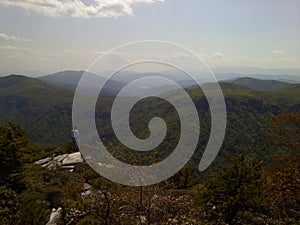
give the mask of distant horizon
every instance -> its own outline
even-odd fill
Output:
[[[209,69],[211,69],[213,73],[218,74],[233,74],[246,76],[249,75],[266,75],[281,76],[285,75],[294,76],[299,76],[300,78],[300,68],[270,68],[248,67],[213,67]],[[63,72],[69,72],[76,71],[74,72],[88,71],[84,69],[74,69],[70,68],[72,69],[66,69],[58,70],[50,72],[41,73],[33,71],[29,72],[30,71],[10,72],[6,72],[0,73],[0,77],[3,77],[11,75],[22,75],[35,78],[41,77],[58,73]],[[142,72],[138,72],[141,73],[165,73],[170,71],[144,71]],[[109,74],[113,71],[99,71],[99,73],[104,74],[106,73]],[[126,70],[122,72],[134,72],[136,71]],[[199,71],[200,73],[204,71]]]

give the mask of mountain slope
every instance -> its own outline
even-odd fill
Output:
[[[73,93],[70,91],[50,85],[36,79],[18,75],[13,75],[0,78],[0,125],[9,122],[15,123],[20,125],[27,131],[29,135],[35,142],[44,143],[62,143],[66,139],[66,135],[70,128],[71,122],[71,106],[73,97]]]
[[[65,88],[72,89],[72,90],[75,89],[82,76],[84,72],[85,71],[62,71],[60,72],[43,76],[38,78],[40,80],[46,83]]]
[[[105,78],[92,73],[87,72],[83,71],[64,71],[44,76],[38,78],[39,80],[51,85],[74,91],[75,91],[76,88],[80,80],[84,73],[89,77],[89,82],[92,84],[99,81],[104,83],[106,80]],[[115,96],[118,90],[119,90],[125,85],[122,83],[117,81],[111,80],[109,80],[105,85],[101,95],[106,96]],[[83,90],[88,93],[96,93],[94,92],[99,90],[97,89],[90,89],[90,87],[88,87]]]
[[[37,79],[24,76],[20,75],[12,75],[0,78],[0,96],[13,96],[25,98],[29,100],[39,101],[42,105],[47,100],[46,105],[59,103],[68,102],[73,95],[71,91],[66,90],[62,88],[56,87],[43,82]]]

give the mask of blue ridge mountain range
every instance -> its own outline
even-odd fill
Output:
[[[58,143],[62,143],[69,139],[69,132],[72,127],[71,118],[73,97],[76,86],[84,72],[82,71],[66,71],[35,78],[29,77],[22,75],[11,75],[0,78],[0,124],[11,122],[21,125],[35,142],[45,144]],[[299,78],[295,76],[290,76],[295,78],[292,83],[280,81],[281,77],[277,80],[272,79],[268,80],[262,80],[254,78],[244,77],[233,79],[229,76],[223,74],[223,77],[228,77],[229,79],[221,82],[221,87],[224,93],[227,105],[229,109],[232,107],[249,111],[258,111],[261,113],[268,113],[275,114],[280,112],[300,110],[300,84],[296,83]],[[128,83],[138,77],[150,76],[147,74],[123,73],[125,74],[120,81],[112,80],[108,82],[103,93],[102,93],[108,106],[115,95]],[[187,80],[177,80],[178,84],[187,89],[193,100],[198,98],[205,99],[205,96],[196,94],[198,89],[194,82]],[[148,87],[137,87],[136,91],[128,94],[137,97],[140,91],[145,91],[150,90],[153,85],[150,81]],[[163,86],[156,89],[157,93],[167,92],[174,89],[174,87]],[[109,114],[109,109],[105,106],[101,108],[100,116],[106,119]],[[96,79],[106,79],[97,77],[97,75],[89,74]],[[155,108],[155,104],[150,102],[150,106]],[[139,108],[141,113],[146,110]],[[161,74],[150,74],[155,76]],[[173,94],[176,95],[176,89]],[[241,101],[244,102],[241,106]]]

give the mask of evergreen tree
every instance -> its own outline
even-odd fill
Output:
[[[248,211],[253,211],[257,212],[263,209],[264,195],[263,185],[261,177],[261,164],[259,159],[247,158],[243,156],[240,156],[233,162],[231,166],[227,168],[219,175],[209,180],[205,185],[205,190],[200,195],[200,201],[202,202],[207,214],[210,219],[226,222],[228,224],[233,224],[235,218],[239,212]]]
[[[19,198],[16,192],[6,186],[0,186],[0,223],[1,225],[5,225],[16,224],[17,215],[16,214],[18,210],[19,204]]]
[[[29,143],[29,140],[25,132],[18,126],[8,123],[0,128],[0,185],[4,185],[4,184],[13,182],[17,179],[16,177],[21,171],[22,162],[24,161],[24,154],[27,150],[26,149]]]

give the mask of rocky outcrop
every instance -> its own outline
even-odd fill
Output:
[[[62,166],[65,166],[75,164],[82,162],[83,162],[83,159],[80,152],[75,152],[77,153],[74,153],[67,155],[67,157],[62,160]]]
[[[56,210],[54,207],[51,213],[50,218],[47,224],[45,225],[57,225],[61,219],[62,215],[62,207],[61,209],[60,207]]]
[[[71,172],[74,168],[74,166],[75,164],[83,162],[84,160],[80,152],[74,152],[76,153],[66,154],[61,155],[54,157],[48,157],[37,161],[34,163],[40,165],[43,167],[49,169],[55,169],[58,167],[69,169]]]

